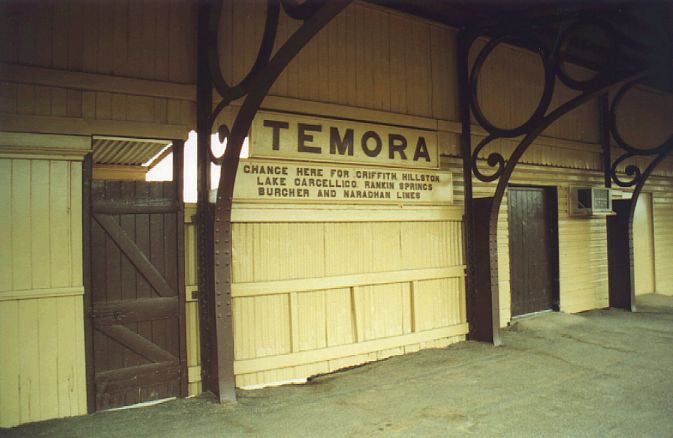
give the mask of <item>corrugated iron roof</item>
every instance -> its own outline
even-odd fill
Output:
[[[133,166],[140,166],[147,163],[151,159],[156,156],[166,147],[170,146],[171,142],[166,140],[140,139],[109,137],[94,137],[93,144],[93,160],[94,164],[103,164]]]

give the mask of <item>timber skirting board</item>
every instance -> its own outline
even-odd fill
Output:
[[[421,343],[443,338],[465,335],[468,331],[466,322],[446,327],[438,328],[404,335],[367,341],[344,345],[267,357],[234,361],[234,373],[238,375],[283,368],[325,361],[359,355]]]
[[[231,284],[232,298],[305,292],[316,290],[325,290],[351,287],[409,282],[423,280],[427,280],[462,277],[465,275],[465,265],[458,265],[449,267],[412,270],[394,271],[326,277],[309,278],[303,279],[257,282],[235,283]]]

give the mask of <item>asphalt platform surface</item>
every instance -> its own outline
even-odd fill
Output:
[[[239,402],[234,405],[219,405],[207,396],[172,401],[149,407],[97,413],[92,415],[30,424],[11,429],[0,429],[1,437],[225,437],[248,436],[273,437],[445,437],[464,436],[489,437],[673,437],[673,297],[649,295],[638,298],[638,313],[615,310],[599,310],[579,314],[547,313],[518,320],[503,333],[504,345],[499,347],[473,342],[460,343],[445,349],[427,350],[316,378],[306,384],[238,392]]]

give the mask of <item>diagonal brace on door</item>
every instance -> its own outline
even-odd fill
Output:
[[[140,274],[144,277],[160,296],[167,297],[173,297],[179,295],[173,287],[169,285],[165,278],[130,237],[110,215],[95,214],[94,218],[136,268]]]
[[[136,333],[127,327],[119,325],[113,326],[97,326],[96,329],[106,335],[122,344],[122,345],[150,361],[157,363],[160,362],[177,362],[178,360],[175,356],[144,337]]]

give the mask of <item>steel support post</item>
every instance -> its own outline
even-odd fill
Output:
[[[467,268],[466,289],[466,297],[470,339],[500,345],[499,315],[497,277],[497,248],[496,235],[491,233],[491,229],[498,229],[489,222],[493,198],[473,198],[472,174],[473,161],[471,145],[471,130],[469,68],[469,49],[475,38],[464,28],[458,35],[458,67],[460,111],[462,129],[461,138],[461,152],[463,163],[464,201],[465,214],[464,214]],[[495,275],[495,284],[492,283]]]
[[[208,31],[212,2],[208,0],[201,0],[199,4],[198,19],[197,52],[197,187],[198,194],[197,207],[197,218],[199,277],[199,307],[202,380],[203,390],[213,392],[220,401],[235,400],[235,391],[233,371],[233,353],[229,359],[222,355],[222,351],[228,351],[227,343],[233,343],[233,333],[224,333],[222,325],[218,320],[216,312],[217,304],[214,285],[214,277],[213,206],[209,203],[211,154],[213,84],[209,65],[210,35]]]
[[[327,0],[299,2],[292,0],[267,0],[266,23],[256,61],[246,76],[237,84],[229,85],[220,68],[220,58],[217,45],[219,21],[222,5],[221,0],[200,0],[199,7],[197,50],[197,100],[199,199],[198,209],[199,225],[199,305],[201,321],[202,371],[204,389],[212,391],[220,401],[236,401],[235,393],[232,280],[232,247],[233,233],[231,220],[235,182],[240,152],[253,120],[264,98],[275,81],[289,63],[310,40],[342,10],[349,4],[351,0]],[[222,140],[226,139],[227,147],[222,157],[214,157],[210,145],[210,139],[219,115],[232,101],[243,98],[231,129],[223,123],[216,129]],[[281,5],[289,18],[304,21],[274,53],[274,48]],[[211,162],[222,167],[214,207],[209,202],[209,175]],[[217,90],[221,98],[213,109],[213,87]]]
[[[609,273],[609,306],[632,311],[636,311],[635,300],[635,289],[633,263],[632,212],[635,201],[631,199],[613,200],[613,209],[616,214],[607,218],[608,259]]]

